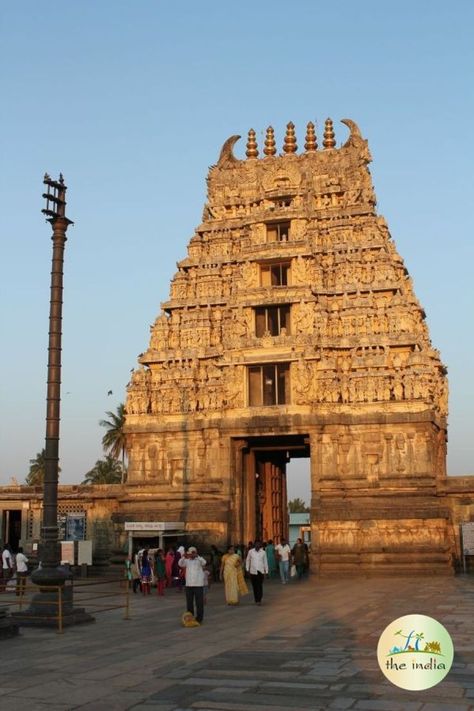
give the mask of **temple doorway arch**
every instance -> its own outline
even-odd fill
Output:
[[[289,527],[287,469],[290,459],[297,457],[310,457],[309,435],[302,435],[272,435],[249,437],[245,441],[239,440],[239,448],[242,454],[240,462],[241,471],[236,479],[241,481],[241,492],[236,492],[238,501],[235,511],[237,519],[232,527],[241,543],[257,539],[278,541],[283,537],[288,539]]]

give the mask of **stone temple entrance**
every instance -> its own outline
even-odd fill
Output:
[[[309,439],[303,435],[275,437],[250,437],[242,449],[242,473],[244,484],[242,502],[243,537],[242,542],[259,539],[264,540],[272,539],[278,543],[282,537],[288,538],[288,526],[287,465],[292,457],[309,457]]]
[[[298,154],[295,126],[288,123],[281,156],[277,152],[273,128],[268,127],[261,158],[254,130],[249,131],[245,159],[237,159],[232,150],[239,136],[228,138],[207,178],[208,194],[202,219],[171,282],[170,296],[151,328],[151,338],[128,387],[125,430],[129,457],[127,496],[121,503],[122,518],[133,520],[183,521],[189,537],[222,546],[259,537],[276,539],[287,533],[286,463],[289,456],[310,456],[312,569],[320,572],[450,572],[453,543],[449,515],[442,502],[446,486],[447,372],[430,340],[424,312],[415,295],[412,282],[383,217],[376,213],[376,200],[368,165],[371,159],[368,145],[353,120],[343,119],[350,132],[346,142],[337,149],[332,120],[326,120],[321,149],[312,122],[307,126],[303,152]]]

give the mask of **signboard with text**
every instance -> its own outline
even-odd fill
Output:
[[[58,514],[57,518],[58,534],[58,540],[65,540],[67,536],[66,534],[67,520],[67,515],[65,514]]]
[[[73,566],[75,562],[74,549],[74,541],[61,541],[61,563],[67,563]]]
[[[80,541],[84,540],[85,536],[85,513],[75,513],[67,515],[66,534],[66,539],[72,541]]]
[[[462,547],[464,555],[474,555],[474,522],[467,522],[461,524],[462,539]]]
[[[78,555],[77,564],[80,565],[86,564],[87,565],[92,565],[92,540],[82,540],[78,542]]]
[[[84,540],[86,531],[86,515],[84,511],[77,511],[79,512],[59,513],[57,517],[58,535],[58,540],[62,541],[71,540],[69,541],[80,540]]]
[[[147,522],[137,522],[133,521],[124,523],[125,531],[158,531],[181,530],[184,526],[184,522],[159,522],[155,521]]]

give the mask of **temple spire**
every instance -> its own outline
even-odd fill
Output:
[[[276,145],[274,137],[274,130],[272,126],[269,126],[266,131],[265,146],[263,151],[266,156],[274,156],[276,153]]]
[[[296,142],[295,129],[294,124],[290,121],[287,125],[286,135],[285,136],[283,148],[283,152],[287,154],[291,154],[296,153],[298,147]]]
[[[256,139],[256,134],[254,130],[250,129],[248,133],[248,139],[246,147],[247,148],[246,153],[247,158],[257,158],[259,154]]]
[[[318,146],[317,141],[314,124],[310,121],[307,125],[307,129],[304,149],[308,152],[312,152],[316,151]]]
[[[325,126],[324,135],[323,145],[325,149],[330,149],[336,147],[335,134],[333,128],[333,123],[331,119],[327,118],[325,122]]]

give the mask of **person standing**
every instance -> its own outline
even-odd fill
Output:
[[[206,605],[207,603],[207,595],[208,595],[211,583],[211,572],[210,568],[207,564],[203,571],[204,576],[203,595],[203,604]]]
[[[132,590],[136,595],[137,590],[141,590],[141,586],[140,575],[138,564],[138,556],[136,555],[132,556],[130,568]]]
[[[0,588],[0,592],[5,592],[6,586],[8,582],[12,576],[13,572],[13,559],[11,549],[9,544],[4,544],[3,548],[2,557],[2,565],[1,570],[2,578]]]
[[[195,616],[196,621],[201,624],[203,620],[204,610],[204,569],[207,563],[203,557],[198,556],[197,548],[191,545],[185,555],[180,559],[178,564],[185,574],[186,607],[188,612]],[[193,611],[196,607],[196,613]]]
[[[158,549],[155,556],[155,567],[157,582],[157,593],[160,597],[164,595],[164,591],[166,580],[166,563],[164,553],[162,549]]]
[[[184,581],[184,569],[179,565],[180,561],[185,555],[183,546],[179,546],[176,550],[174,555],[174,559],[172,571],[173,580],[175,581],[178,592],[182,592]]]
[[[28,565],[27,567],[28,560],[26,556],[24,555],[22,547],[19,547],[16,556],[16,572],[17,578],[16,591],[16,595],[19,596],[24,594],[26,585],[26,580],[28,573]]]
[[[299,580],[302,578],[305,571],[306,565],[307,553],[305,545],[300,537],[298,538],[292,550],[293,561],[296,567],[296,572]]]
[[[275,553],[275,547],[271,538],[267,543],[265,550],[266,551],[269,570],[269,577],[273,578],[277,576],[277,565]]]
[[[221,563],[220,578],[224,580],[225,592],[225,597],[227,605],[239,605],[239,595],[243,595],[248,593],[248,589],[243,576],[242,567],[242,562],[240,557],[235,551],[234,546],[229,546],[226,554],[222,555]]]
[[[253,547],[248,551],[246,559],[246,569],[250,576],[255,602],[257,605],[261,605],[263,594],[263,583],[264,577],[268,572],[268,563],[266,553],[262,546],[260,541],[255,541]]]
[[[152,574],[151,561],[148,553],[148,549],[144,549],[142,553],[140,561],[140,577],[142,593],[145,595],[149,595],[150,594],[152,579]]]
[[[173,547],[169,547],[165,557],[166,582],[167,587],[172,588],[173,572],[173,568],[175,556],[175,552]]]
[[[289,583],[289,571],[291,551],[290,547],[286,539],[282,537],[280,543],[275,547],[275,551],[277,555],[279,563],[279,567],[281,582],[283,584]]]

